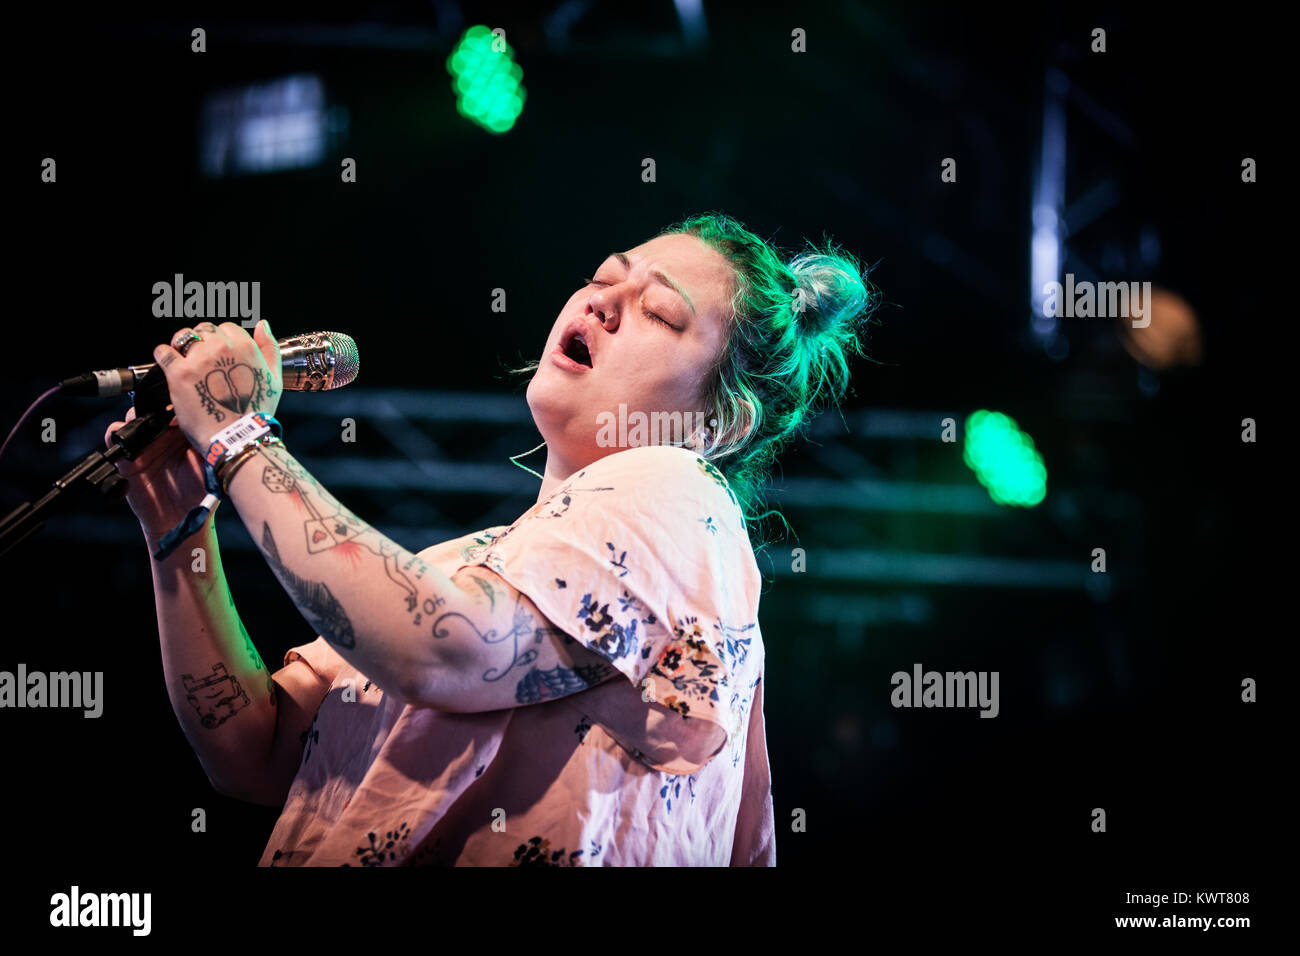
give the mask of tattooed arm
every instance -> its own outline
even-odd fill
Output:
[[[235,608],[223,569],[212,519],[203,529],[164,561],[151,561],[165,684],[172,708],[184,733],[215,789],[232,796],[243,796],[245,783],[260,774],[277,725],[277,694],[269,672],[250,639]],[[157,547],[158,538],[146,535],[151,553]],[[193,549],[202,549],[202,564]]]
[[[580,691],[617,673],[604,659],[556,630],[527,599],[486,568],[463,569],[453,580],[377,531],[341,505],[282,445],[259,448],[231,479],[229,496],[278,579],[307,621],[345,660],[387,692],[411,703],[457,712],[485,711],[534,703]]]
[[[445,665],[417,695],[430,705],[449,712],[472,712],[539,703],[576,693],[621,675],[604,657],[587,649],[547,619],[529,598],[486,567],[464,567],[452,579],[473,605],[477,595],[477,614],[471,618],[454,609],[436,619],[434,633]]]

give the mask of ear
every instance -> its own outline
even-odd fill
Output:
[[[727,431],[742,438],[748,435],[754,424],[755,414],[753,405],[747,400],[742,398],[738,400],[737,419]],[[715,430],[713,434],[716,442],[719,433]]]
[[[753,406],[747,399],[740,399],[738,403],[739,407],[739,419],[736,426],[738,433],[742,436],[747,436],[754,425],[755,421],[755,411]]]

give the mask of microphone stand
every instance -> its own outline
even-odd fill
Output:
[[[66,507],[72,499],[81,497],[91,488],[98,490],[107,500],[116,501],[125,498],[128,482],[117,471],[113,463],[123,457],[131,461],[148,445],[163,433],[175,415],[166,409],[170,399],[165,376],[156,365],[145,375],[138,388],[131,393],[137,417],[112,434],[114,447],[90,453],[75,467],[53,483],[53,488],[34,503],[23,502],[0,522],[0,556],[5,554],[44,526],[46,518],[58,508]]]

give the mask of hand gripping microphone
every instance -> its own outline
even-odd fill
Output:
[[[355,341],[348,335],[335,332],[314,332],[279,339],[283,378],[283,389],[298,391],[322,391],[346,386],[356,378],[359,370],[359,358]],[[59,384],[62,394],[90,396],[116,396],[135,390],[149,371],[157,367],[156,362],[113,369],[95,371],[64,380]]]

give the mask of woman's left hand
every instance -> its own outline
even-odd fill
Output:
[[[191,343],[183,355],[169,344],[158,345],[153,353],[166,378],[178,425],[195,450],[204,456],[214,435],[240,418],[256,411],[274,415],[282,390],[282,367],[278,342],[271,335],[268,322],[258,322],[252,337],[239,323],[225,322],[218,327],[209,322],[198,323],[193,329],[202,339]],[[170,341],[184,345],[177,340],[192,330],[182,327]]]

